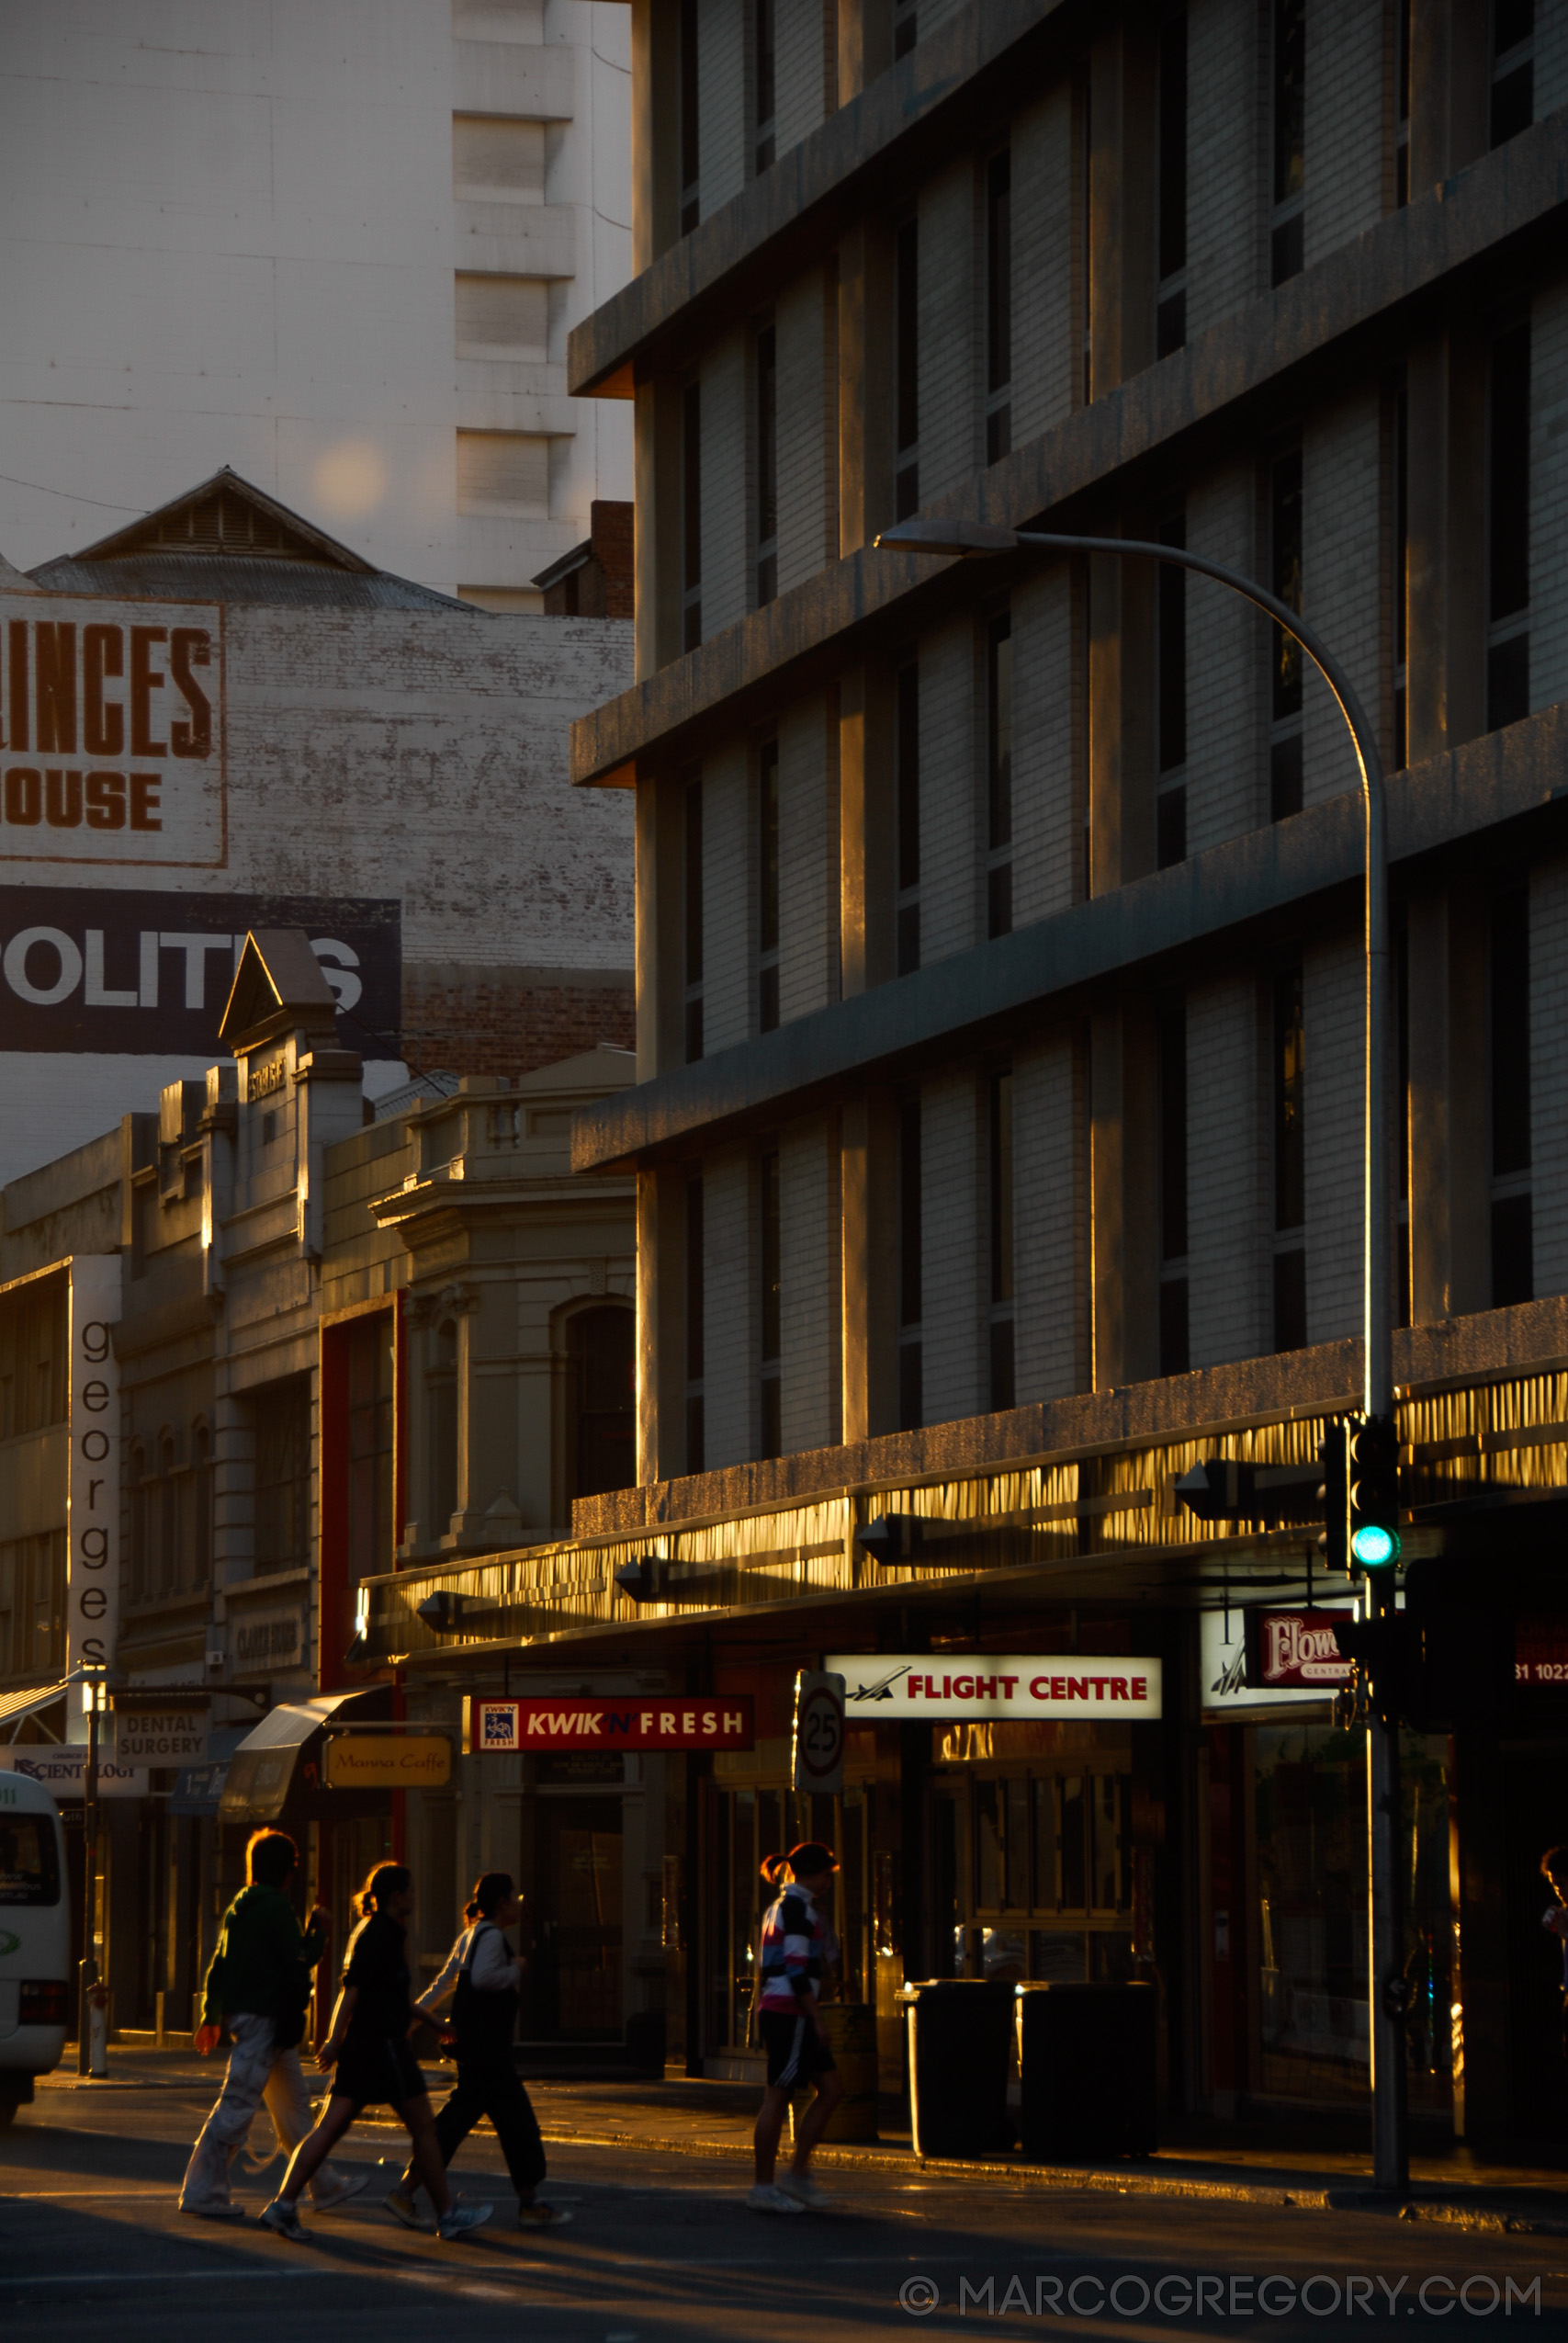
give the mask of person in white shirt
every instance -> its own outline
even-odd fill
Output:
[[[435,2118],[435,2136],[445,2167],[481,2116],[489,2116],[500,2142],[519,2202],[517,2226],[528,2229],[561,2225],[572,2217],[566,2209],[536,2202],[536,2190],[547,2169],[536,2117],[516,2070],[512,2046],[517,2015],[519,1982],[527,1963],[513,1950],[503,1931],[520,1918],[520,1906],[511,1875],[494,1871],[480,1877],[464,1914],[468,1924],[458,1936],[441,1972],[413,2008],[432,2020],[449,1998],[453,2005],[442,2043],[456,2050],[457,2084]],[[412,2163],[385,2201],[388,2209],[409,2227],[421,2226],[415,2194],[420,2176]]]

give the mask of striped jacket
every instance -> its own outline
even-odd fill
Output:
[[[761,1941],[761,1988],[758,2006],[763,2011],[795,2012],[803,2003],[818,1996],[827,1930],[810,1896],[798,1882],[791,1881],[763,1916]]]

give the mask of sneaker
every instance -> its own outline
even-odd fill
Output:
[[[776,2188],[803,2209],[823,2210],[832,2202],[827,2192],[807,2175],[792,2170],[787,2170],[777,2179]]]
[[[492,2216],[493,2208],[490,2203],[468,2205],[457,2205],[446,2215],[440,2218],[437,2224],[437,2235],[441,2239],[450,2241],[463,2237],[489,2223]]]
[[[313,2186],[310,2192],[313,2211],[319,2213],[338,2211],[350,2201],[359,2196],[368,2185],[370,2176],[367,2170],[351,2171],[337,2176],[339,2184],[324,2192]]]
[[[385,2209],[405,2226],[417,2230],[423,2226],[413,2196],[400,2186],[395,2186],[383,2200]]]
[[[300,2221],[297,2206],[279,2198],[275,2200],[263,2210],[259,2217],[261,2224],[276,2234],[294,2242],[307,2242],[308,2234]]]
[[[244,2208],[231,2202],[216,2202],[205,2204],[184,2203],[179,2206],[179,2211],[186,2215],[211,2220],[223,2221],[242,2220],[246,2217]]]
[[[779,2214],[796,2214],[804,2210],[804,2206],[775,2185],[753,2185],[745,2201],[749,2208],[764,2213]]]
[[[521,2230],[543,2229],[564,2225],[571,2222],[574,2217],[570,2210],[553,2204],[537,2202],[528,2205],[518,2204],[515,2226]]]

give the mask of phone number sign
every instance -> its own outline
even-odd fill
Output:
[[[754,1705],[751,1694],[728,1694],[719,1699],[667,1698],[637,1699],[468,1697],[465,1702],[464,1744],[470,1753],[515,1753],[532,1750],[750,1750],[754,1743]]]

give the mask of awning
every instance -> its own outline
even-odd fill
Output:
[[[0,1738],[11,1739],[23,1721],[63,1698],[69,1689],[65,1683],[58,1682],[48,1686],[39,1686],[0,1693]]]
[[[259,1723],[231,1755],[218,1809],[220,1819],[228,1823],[264,1823],[275,1821],[282,1811],[299,1761],[308,1743],[344,1706],[368,1691],[384,1691],[379,1684],[278,1705]]]

